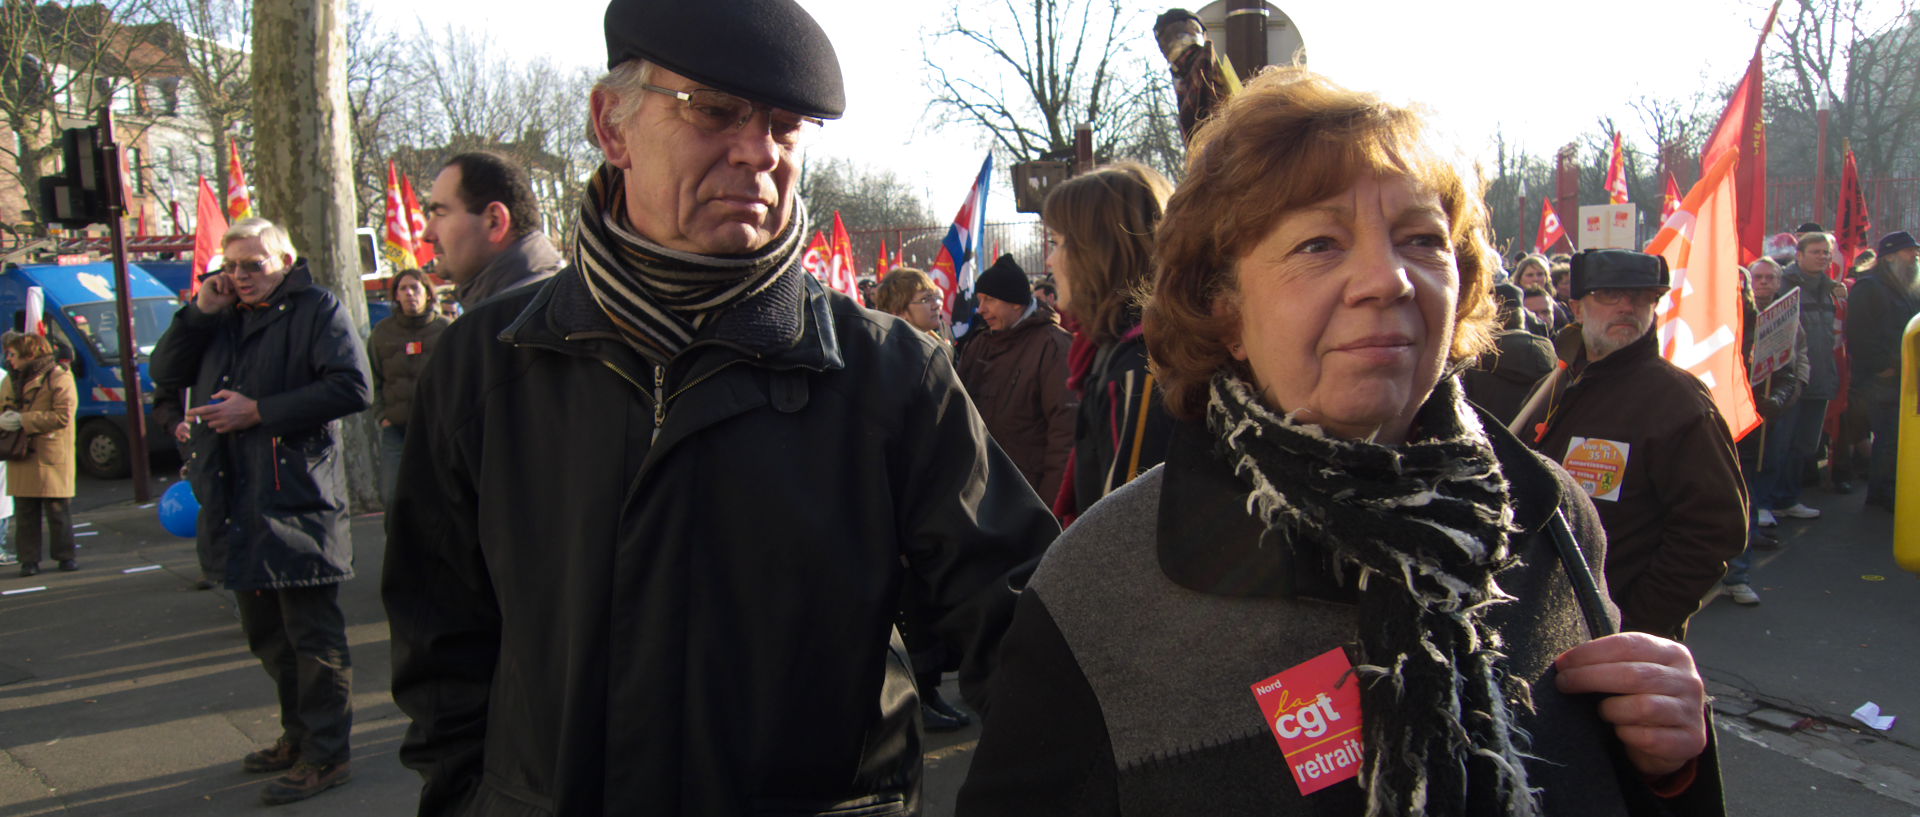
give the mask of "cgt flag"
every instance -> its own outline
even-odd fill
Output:
[[[1567,239],[1567,235],[1564,230],[1551,205],[1550,199],[1543,199],[1542,211],[1540,225],[1536,241],[1535,252],[1544,253],[1550,250],[1561,241]]]
[[[1614,205],[1629,203],[1629,197],[1620,134],[1616,130],[1614,134],[1611,154],[1605,180],[1605,188],[1609,195],[1609,203]]]
[[[419,265],[413,251],[413,241],[410,220],[406,214],[395,165],[390,160],[386,191],[386,206],[382,252],[396,270],[416,269]]]
[[[1737,151],[1728,151],[1708,170],[1647,248],[1647,253],[1664,256],[1672,270],[1672,288],[1656,309],[1663,358],[1698,377],[1707,387],[1734,440],[1739,440],[1760,424],[1746,368],[1742,360],[1743,313],[1738,268],[1739,242],[1734,174],[1741,157]]]
[[[1854,153],[1849,149],[1845,156],[1841,186],[1837,229],[1835,235],[1840,278],[1850,277],[1856,257],[1860,250],[1868,245],[1871,226],[1865,198],[1861,187]]]
[[[212,184],[206,178],[200,177],[198,187],[193,255],[187,295],[197,294],[202,274],[209,269],[212,259],[221,252],[222,240],[228,228],[228,223],[224,216],[220,197],[216,193]]]
[[[1678,209],[1682,198],[1678,188],[1677,181],[1672,172],[1666,172],[1665,189],[1661,221],[1662,225],[1673,216]]]
[[[849,296],[861,305],[865,305],[858,286],[858,263],[853,252],[851,239],[839,212],[835,210],[831,250],[828,260],[828,277],[826,282],[829,287]]]
[[[1735,184],[1740,254],[1739,263],[1745,265],[1762,255],[1767,235],[1765,197],[1767,159],[1765,126],[1763,120],[1763,47],[1782,3],[1776,0],[1764,24],[1746,73],[1732,94],[1723,116],[1710,135],[1702,151],[1703,172],[1728,152],[1738,152],[1742,157],[1736,170]]]
[[[963,337],[971,325],[974,280],[979,270],[979,260],[985,235],[984,220],[987,196],[991,178],[992,156],[990,152],[986,157],[968,195],[943,240],[929,273],[946,296],[946,310],[951,319],[955,338]]]
[[[416,260],[420,265],[424,266],[434,261],[435,253],[430,243],[423,238],[426,220],[409,177],[400,177],[402,198],[409,225],[411,246]]]
[[[230,186],[227,192],[226,201],[227,216],[232,221],[253,217],[253,208],[247,191],[248,185],[237,147],[237,143],[229,141],[230,159],[229,166]]]

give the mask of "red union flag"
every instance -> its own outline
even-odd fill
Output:
[[[1605,182],[1605,187],[1609,195],[1610,204],[1622,204],[1629,203],[1627,182],[1625,174],[1620,134],[1616,131],[1613,137],[1613,145]]]
[[[1672,289],[1656,309],[1663,358],[1698,377],[1707,386],[1735,441],[1759,425],[1746,368],[1742,362],[1742,312],[1738,278],[1739,236],[1736,213],[1734,171],[1741,157],[1737,150],[1726,151],[1693,188],[1647,248],[1648,253],[1665,257],[1672,270]]]
[[[419,265],[413,251],[413,238],[410,222],[406,214],[395,165],[390,160],[386,191],[386,206],[382,252],[396,270],[417,269]]]
[[[1667,171],[1665,180],[1666,188],[1664,196],[1662,215],[1662,224],[1672,217],[1679,207],[1682,197],[1678,189],[1677,181],[1671,171]]]
[[[1561,241],[1566,238],[1566,234],[1551,205],[1550,199],[1543,199],[1540,225],[1536,241],[1535,251],[1541,253],[1547,252]]]

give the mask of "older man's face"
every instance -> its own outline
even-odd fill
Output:
[[[645,91],[646,98],[628,121],[615,124],[611,140],[603,135],[602,146],[609,162],[625,170],[625,192],[629,223],[641,235],[668,248],[706,255],[730,255],[754,252],[768,244],[786,225],[794,208],[794,185],[801,159],[798,145],[781,143],[770,132],[768,110],[756,111],[744,126],[730,132],[709,132],[682,118],[682,101],[668,95]],[[698,82],[657,66],[650,84],[678,91],[692,91],[702,87]]]

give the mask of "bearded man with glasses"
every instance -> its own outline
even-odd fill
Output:
[[[276,685],[283,733],[271,746],[247,755],[241,765],[247,773],[286,772],[261,791],[267,805],[299,801],[349,781],[351,664],[338,585],[354,576],[345,473],[341,458],[339,419],[371,406],[370,367],[359,335],[337,297],[316,285],[283,228],[264,219],[245,219],[232,225],[221,241],[225,265],[202,282],[194,299],[182,307],[152,353],[150,369],[158,396],[156,413],[185,393],[187,472],[200,507],[196,534],[203,575],[232,589],[250,647]]]
[[[424,777],[419,814],[918,814],[922,732],[912,670],[892,625],[905,587],[930,607],[930,630],[961,653],[961,688],[976,702],[1028,564],[1059,531],[1050,514],[986,432],[939,345],[913,326],[826,290],[800,267],[810,217],[794,186],[807,140],[845,107],[839,64],[827,35],[794,0],[613,0],[605,16],[609,71],[590,95],[593,130],[605,159],[585,191],[564,271],[476,306],[448,329],[418,386],[388,532],[383,594],[392,627],[395,701],[413,719],[399,756]]]
[[[1665,258],[1626,250],[1588,250],[1575,256],[1570,267],[1575,321],[1555,339],[1561,366],[1538,386],[1514,428],[1541,453],[1561,463],[1595,502],[1607,538],[1606,585],[1621,614],[1623,628],[1683,640],[1687,622],[1726,573],[1728,561],[1743,552],[1747,540],[1748,496],[1729,429],[1702,382],[1659,355],[1656,307],[1671,285]]]

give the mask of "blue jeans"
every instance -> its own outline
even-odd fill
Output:
[[[405,434],[404,426],[388,426],[380,428],[380,490],[383,504],[390,506],[394,500],[401,457],[404,446]]]
[[[1788,508],[1798,503],[1807,467],[1816,460],[1820,438],[1823,430],[1829,401],[1825,399],[1803,399],[1790,410],[1790,416],[1784,414],[1778,430],[1785,431],[1790,445],[1790,452],[1778,473],[1777,481],[1772,486],[1771,502],[1763,503],[1759,506],[1768,509]]]
[[[1796,413],[1796,407],[1789,407],[1752,434],[1759,435],[1764,434],[1764,445],[1760,452],[1760,460],[1756,465],[1758,475],[1750,478],[1748,484],[1750,500],[1754,509],[1768,509],[1788,507],[1794,503],[1790,500],[1782,501],[1783,497],[1797,496],[1798,472],[1792,468],[1793,423]]]

